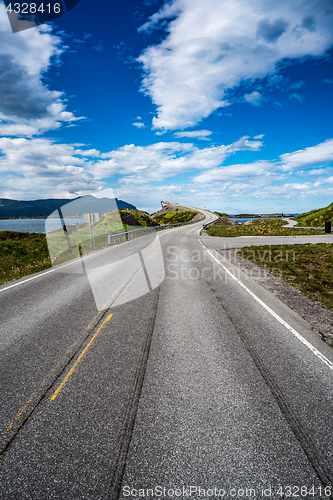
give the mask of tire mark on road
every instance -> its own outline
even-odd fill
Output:
[[[125,470],[127,457],[132,438],[140,399],[144,382],[149,355],[155,324],[159,300],[160,286],[156,290],[155,297],[152,306],[152,314],[147,329],[147,334],[145,342],[143,346],[141,357],[135,376],[132,395],[128,403],[127,409],[124,415],[124,427],[119,442],[119,450],[113,467],[109,475],[109,489],[107,493],[107,499],[114,500],[118,500],[120,495],[122,482]]]
[[[61,376],[72,361],[86,340],[94,334],[94,332],[102,321],[108,310],[101,310],[97,314],[87,327],[67,351],[56,365],[47,375],[36,390],[31,394],[28,400],[0,435],[0,458],[1,458],[25,424],[42,401],[47,393]]]
[[[214,289],[207,281],[208,285],[232,325],[235,329],[256,366],[270,390],[279,407],[303,450],[324,487],[329,487],[333,488],[333,472],[331,464],[327,460],[325,456],[318,450],[314,442],[303,427],[301,422],[289,404],[282,391],[263,361],[258,351],[250,340],[250,336],[241,328],[235,322],[223,304],[218,290]],[[333,494],[327,498],[333,499]]]

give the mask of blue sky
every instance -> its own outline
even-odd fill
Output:
[[[331,0],[232,0],[172,0],[168,2],[157,0],[110,2],[81,0],[74,9],[53,23],[12,34],[4,7],[0,0],[0,197],[17,199],[68,198],[89,194],[109,195],[111,187],[116,196],[148,211],[158,210],[161,199],[232,213],[247,212],[301,212],[327,205],[333,201],[333,7]]]

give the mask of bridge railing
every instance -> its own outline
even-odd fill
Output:
[[[109,233],[108,232],[106,236],[107,240],[107,245],[112,245],[133,239],[142,236],[155,232],[174,227],[176,227],[199,222],[205,219],[205,215],[199,219],[193,221],[193,220],[186,222],[182,222],[173,224],[169,224],[161,226],[153,226],[147,227],[143,226],[137,229],[116,234]]]

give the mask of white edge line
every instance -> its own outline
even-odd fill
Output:
[[[27,282],[41,277],[52,272],[59,270],[69,265],[72,265],[78,262],[76,257],[75,261],[76,262],[72,261],[69,263],[65,264],[60,267],[53,267],[53,268],[49,270],[44,272],[42,271],[35,274],[34,276],[27,279],[3,288],[0,288],[0,292],[7,290],[16,286],[22,285],[23,284]]]
[[[43,276],[52,272],[57,271],[67,266],[76,264],[82,260],[86,260],[86,259],[91,257],[97,253],[93,252],[83,257],[78,257],[74,259],[70,262],[66,264],[57,266],[58,267],[53,267],[49,270],[44,272],[42,271],[37,273],[33,276],[23,281],[23,280],[17,283],[7,286],[6,285],[3,289],[0,285],[0,292],[5,291],[17,286],[22,285],[32,280],[43,277]],[[170,231],[175,230],[180,228],[178,227],[176,228],[169,228]],[[101,250],[105,250],[110,247],[106,247],[101,249]],[[160,233],[154,233],[157,235]],[[153,233],[148,233],[151,234]]]
[[[211,251],[207,249],[208,252],[211,256],[229,275],[261,305],[276,319],[286,328],[301,342],[307,347],[325,364],[331,369],[333,369],[333,363],[328,359],[309,342],[283,319],[268,306],[248,288],[235,276],[214,256]],[[202,242],[200,243],[204,246]]]
[[[79,263],[93,256],[95,256],[98,251],[102,251],[107,249],[111,247],[107,247],[100,249],[101,250],[94,251],[82,257],[77,257],[69,262],[65,264],[59,264],[55,266],[52,265],[52,269],[51,269],[47,271],[40,271],[36,273],[31,277],[25,280],[24,281],[22,276],[22,281],[19,282],[8,286],[3,287],[5,288],[0,288],[0,292],[7,290],[16,286],[22,285],[32,280],[43,277],[43,276],[52,272],[60,270],[70,265],[74,265]],[[7,283],[6,281],[4,284]]]

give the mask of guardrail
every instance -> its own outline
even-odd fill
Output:
[[[215,222],[219,219],[214,219],[216,220],[212,221],[209,223],[205,225],[203,225],[203,229],[205,230],[209,228],[211,225],[215,224]]]
[[[116,234],[107,233],[106,238],[107,236],[107,245],[112,245],[126,241],[148,234],[170,228],[199,222],[205,219],[205,215],[203,217],[194,221],[183,222],[172,224],[165,225],[161,226],[154,226],[146,227],[144,226],[134,230]]]

